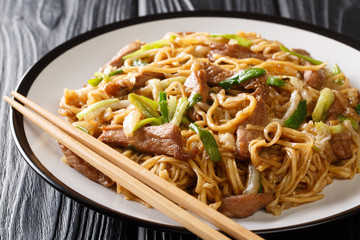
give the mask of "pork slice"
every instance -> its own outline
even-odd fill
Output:
[[[110,126],[104,127],[102,135],[98,138],[103,142],[109,144],[114,144],[118,146],[123,147],[133,146],[137,151],[158,154],[163,154],[175,157],[176,159],[186,160],[194,157],[195,153],[186,151],[183,146],[183,141],[180,128],[172,123],[167,123],[159,126],[150,126],[138,129],[134,133],[133,137],[126,137],[123,129],[121,125]]]
[[[342,132],[331,136],[330,143],[331,148],[334,154],[338,160],[348,159],[348,158],[352,157],[352,151],[351,147],[353,143],[352,140],[351,134],[346,130]]]
[[[239,160],[246,160],[250,159],[249,144],[252,140],[263,137],[263,132],[259,130],[246,129],[246,124],[251,124],[261,126],[266,126],[268,121],[268,115],[266,105],[264,100],[260,97],[258,97],[257,104],[252,114],[238,126],[236,133],[237,134],[236,145],[237,155]]]
[[[227,56],[233,58],[241,59],[248,58],[257,58],[262,60],[266,60],[264,56],[260,53],[257,53],[253,51],[246,47],[241,46],[237,44],[228,44],[217,42],[213,42],[208,45],[211,49],[208,55],[208,57],[210,61],[214,61],[216,60],[212,57],[214,54],[218,54],[223,56]]]
[[[251,82],[244,87],[246,90],[250,90],[255,91],[251,94],[258,100],[263,99],[261,100],[266,101],[269,95],[269,90],[270,92],[269,86],[266,84],[266,76],[260,76],[262,77],[258,77],[251,80]],[[265,79],[265,81],[264,83],[262,79]]]
[[[258,210],[262,208],[273,201],[274,201],[275,197],[271,194],[265,193],[260,193],[256,194],[247,194],[227,197],[222,200],[222,205],[218,210],[228,217],[243,218],[250,216]]]
[[[162,79],[164,78],[164,74],[163,73],[153,72],[139,72],[135,77],[135,81],[134,88],[139,88],[144,87],[147,81],[151,79]]]
[[[344,115],[344,114],[346,111],[346,106],[345,106],[342,104],[341,103],[335,95],[335,98],[333,102],[329,108],[327,114],[327,120],[337,120],[339,115]]]
[[[304,83],[309,86],[315,89],[320,90],[321,88],[324,84],[326,80],[325,74],[323,69],[320,69],[316,71],[308,70],[304,71],[303,77],[304,79]],[[305,56],[311,57],[310,52],[309,54],[306,50],[300,49],[293,49],[293,51],[294,51]],[[307,61],[303,61],[303,64],[306,66],[312,65],[311,63]]]
[[[111,187],[114,183],[114,181],[104,174],[89,164],[62,144],[59,144],[69,166],[73,168],[89,179],[95,182],[97,182],[106,187]]]
[[[191,94],[194,93],[192,94],[200,93],[202,97],[203,101],[206,101],[208,97],[208,86],[206,80],[206,74],[205,70],[199,70],[197,71],[193,71],[191,74],[186,80],[184,84],[185,88],[185,91]]]
[[[206,73],[206,82],[211,85],[216,85],[220,82],[230,77],[236,73],[237,72],[222,69],[222,68],[216,65],[209,63],[205,63],[204,65],[204,69]]]
[[[133,76],[134,78],[135,79],[131,79],[126,77],[121,79],[117,81],[109,82],[104,85],[104,89],[105,93],[109,96],[118,96],[123,94],[125,90],[137,89],[145,86],[146,82],[151,79],[155,78],[160,79],[164,78],[164,76],[162,73],[152,72],[140,72]]]
[[[304,83],[309,86],[315,89],[320,90],[321,88],[324,84],[326,80],[325,74],[323,69],[318,69],[320,70],[314,71],[308,70],[304,71]]]
[[[123,65],[124,62],[123,57],[140,49],[143,44],[143,43],[138,40],[127,45],[120,49],[110,61],[103,66],[100,70],[102,72],[109,66],[113,67],[118,68]]]

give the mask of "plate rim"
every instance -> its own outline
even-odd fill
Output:
[[[189,12],[181,12],[157,14],[132,18],[119,21],[99,27],[93,29],[80,34],[60,44],[49,51],[39,59],[24,74],[15,89],[26,97],[31,87],[38,75],[53,61],[68,50],[88,40],[106,33],[129,26],[161,20],[196,17],[231,18],[264,21],[278,24],[312,32],[335,40],[360,51],[360,42],[352,38],[329,29],[318,26],[297,20],[264,14],[233,11],[193,11]],[[82,205],[107,216],[122,220],[129,220],[141,226],[164,231],[170,231],[184,233],[191,233],[182,226],[176,226],[160,223],[156,223],[113,210],[82,195],[63,183],[58,179],[48,170],[43,165],[32,151],[30,146],[25,136],[23,116],[19,113],[10,108],[10,122],[11,132],[15,143],[22,156],[27,163],[38,175],[59,192]],[[345,211],[323,218],[305,223],[297,224],[289,226],[276,228],[253,230],[259,234],[264,234],[282,232],[312,227],[330,222],[353,215],[360,212],[360,203],[359,205]]]

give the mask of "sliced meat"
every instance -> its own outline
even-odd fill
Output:
[[[124,78],[117,81],[105,83],[104,89],[105,93],[109,96],[118,96],[123,94],[124,90],[138,89],[139,88],[144,87],[147,81],[154,78],[161,79],[165,78],[163,77],[165,76],[161,73],[153,72],[140,72],[133,76],[134,79]]]
[[[266,105],[264,100],[260,97],[258,97],[256,106],[252,114],[244,121],[238,127],[236,132],[237,136],[236,143],[237,155],[239,160],[246,160],[250,159],[249,144],[252,140],[263,137],[263,132],[258,130],[246,129],[246,124],[251,124],[261,126],[266,126],[267,124],[268,115]]]
[[[118,81],[109,82],[104,85],[104,90],[107,95],[116,97],[120,96],[124,94],[128,91],[132,89],[134,87],[134,83],[127,78],[124,78]]]
[[[346,111],[346,106],[345,106],[335,97],[334,101],[333,102],[328,110],[327,115],[327,120],[337,120],[339,115],[342,114],[343,116]]]
[[[69,166],[73,168],[89,179],[95,182],[97,182],[106,187],[111,187],[114,183],[114,181],[104,174],[89,164],[62,144],[59,144]]]
[[[303,78],[304,76],[304,83],[309,86],[315,89],[320,90],[324,83],[325,83],[326,79],[323,69],[318,69],[320,70],[314,71],[308,70],[304,71]],[[311,57],[309,53],[306,51],[302,49],[293,49],[293,51],[294,51],[301,54],[305,56]],[[306,66],[312,65],[310,62],[304,61],[303,60],[303,64]]]
[[[276,198],[272,194],[262,193],[257,194],[249,194],[233,196],[228,197],[223,199],[222,204],[219,210],[221,212],[228,217],[243,218],[250,216],[258,210],[262,208],[266,205],[272,202]]]
[[[205,70],[200,70],[196,71],[193,71],[189,77],[186,80],[184,84],[185,87],[185,91],[191,94],[193,94],[200,93],[202,97],[203,101],[206,101],[208,97],[208,86],[206,80],[206,74]]]
[[[320,90],[324,83],[325,83],[326,79],[323,69],[318,69],[320,70],[314,71],[308,70],[304,71],[304,80],[305,84],[315,89]]]
[[[261,99],[264,101],[266,101],[269,95],[269,91],[270,91],[269,87],[266,83],[266,82],[267,77],[265,75],[260,77],[252,79],[244,88],[247,90],[251,90],[255,91],[251,94],[254,96],[259,100]],[[263,81],[264,79],[265,81]]]
[[[225,70],[218,66],[210,63],[204,63],[204,69],[206,73],[206,82],[211,85],[216,85],[220,82],[231,76],[235,74],[235,72],[233,71]]]
[[[99,138],[102,142],[110,144],[114,144],[118,146],[124,147],[133,146],[137,151],[158,154],[164,154],[172,156],[178,159],[185,160],[193,158],[195,153],[186,151],[183,146],[183,141],[180,128],[170,123],[169,123],[158,126],[149,126],[143,128],[137,129],[132,137],[126,137],[121,125],[112,126],[108,126],[103,128],[104,132],[102,134]]]
[[[102,72],[109,66],[118,68],[123,65],[124,62],[123,57],[140,49],[143,44],[143,43],[138,40],[127,45],[118,51],[112,59],[99,70]]]
[[[217,42],[213,42],[208,45],[211,49],[208,55],[208,57],[210,61],[215,61],[212,56],[215,54],[218,54],[223,56],[227,56],[233,58],[241,59],[248,58],[257,58],[265,61],[266,60],[264,56],[262,54],[258,53],[255,52],[246,47],[241,46],[237,44],[228,44]]]
[[[346,130],[342,132],[341,133],[333,135],[330,140],[330,145],[332,149],[334,154],[338,160],[348,159],[348,158],[352,157],[352,151],[351,147],[353,143],[352,140],[351,134]]]

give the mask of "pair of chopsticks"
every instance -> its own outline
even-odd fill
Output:
[[[99,170],[143,200],[147,202],[162,213],[175,220],[189,230],[203,239],[212,239],[217,240],[229,238],[203,221],[204,220],[215,226],[235,239],[264,239],[243,227],[234,221],[195,198],[189,194],[149,171],[110,147],[95,138],[66,122],[15,91],[11,91],[11,95],[29,108],[27,108],[8,96],[4,96],[4,100],[58,141]],[[196,217],[195,215],[200,216],[203,220]],[[190,211],[196,215],[191,214]]]

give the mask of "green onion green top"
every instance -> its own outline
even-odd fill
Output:
[[[292,115],[284,122],[284,126],[289,128],[296,129],[299,127],[306,118],[307,112],[307,107],[306,102],[305,100],[301,100],[298,105],[296,109]]]
[[[265,69],[261,68],[248,68],[233,76],[224,80],[219,83],[220,86],[227,90],[230,90],[233,85],[236,85],[241,83],[252,78],[261,76],[266,74],[266,73]]]
[[[345,121],[346,120],[350,120],[352,126],[356,131],[359,127],[359,123],[350,117],[341,115],[338,116],[338,117],[341,122]]]
[[[135,126],[132,131],[133,132],[134,132],[139,128],[148,124],[154,125],[158,125],[157,126],[162,124],[161,116],[160,118],[151,117],[153,118],[148,118],[140,120]]]
[[[360,103],[356,105],[358,106],[355,107],[355,110],[359,116],[360,114]]]
[[[232,34],[224,34],[218,33],[216,34],[210,34],[210,37],[222,37],[228,39],[232,39],[236,40],[239,45],[242,46],[247,47],[251,45],[252,43],[252,41],[239,36],[240,35]]]
[[[313,112],[312,114],[312,118],[314,122],[323,121],[325,120],[327,112],[333,102],[335,98],[335,97],[332,91],[328,88],[325,88],[320,91],[320,95],[317,102]]]
[[[123,73],[124,71],[120,68],[117,69],[113,71],[108,74],[109,77],[119,74]]]
[[[132,93],[128,95],[128,99],[139,111],[141,113],[147,118],[159,118],[160,116],[157,111],[157,110],[159,106],[158,102],[155,101],[151,99]]]
[[[168,41],[163,39],[159,39],[161,40],[154,41],[154,42],[143,45],[140,49],[134,52],[124,56],[123,59],[124,60],[128,59],[129,58],[133,57],[140,54],[152,49],[160,48],[168,44]]]
[[[276,77],[268,77],[267,82],[268,85],[274,86],[281,87],[285,85],[285,81]]]
[[[281,44],[280,48],[282,51],[290,53],[290,54],[307,61],[315,65],[319,65],[323,63],[324,62],[322,62],[318,60],[316,60],[308,56],[303,55],[298,53],[294,51],[289,50],[289,49],[282,45]]]
[[[119,102],[119,99],[117,98],[111,98],[113,99],[108,99],[97,102],[84,109],[76,115],[79,120],[82,120],[85,116],[86,115],[93,111],[94,111],[102,107],[106,107],[111,105],[112,104],[116,102]]]
[[[195,123],[191,123],[189,126],[190,129],[195,132],[199,135],[203,143],[205,150],[207,153],[209,157],[213,162],[217,162],[221,160],[221,156],[219,151],[218,148],[216,141],[210,132],[202,128]]]
[[[139,59],[135,59],[132,64],[134,66],[139,66],[139,67],[147,65],[149,63],[144,62]]]
[[[160,110],[163,120],[164,123],[169,123],[169,116],[168,112],[169,112],[167,100],[166,93],[165,91],[161,91],[159,97],[159,102]]]
[[[197,103],[202,101],[203,100],[201,94],[202,93],[197,93],[193,95],[191,95],[190,99],[189,97],[189,102],[188,109],[192,107]]]

